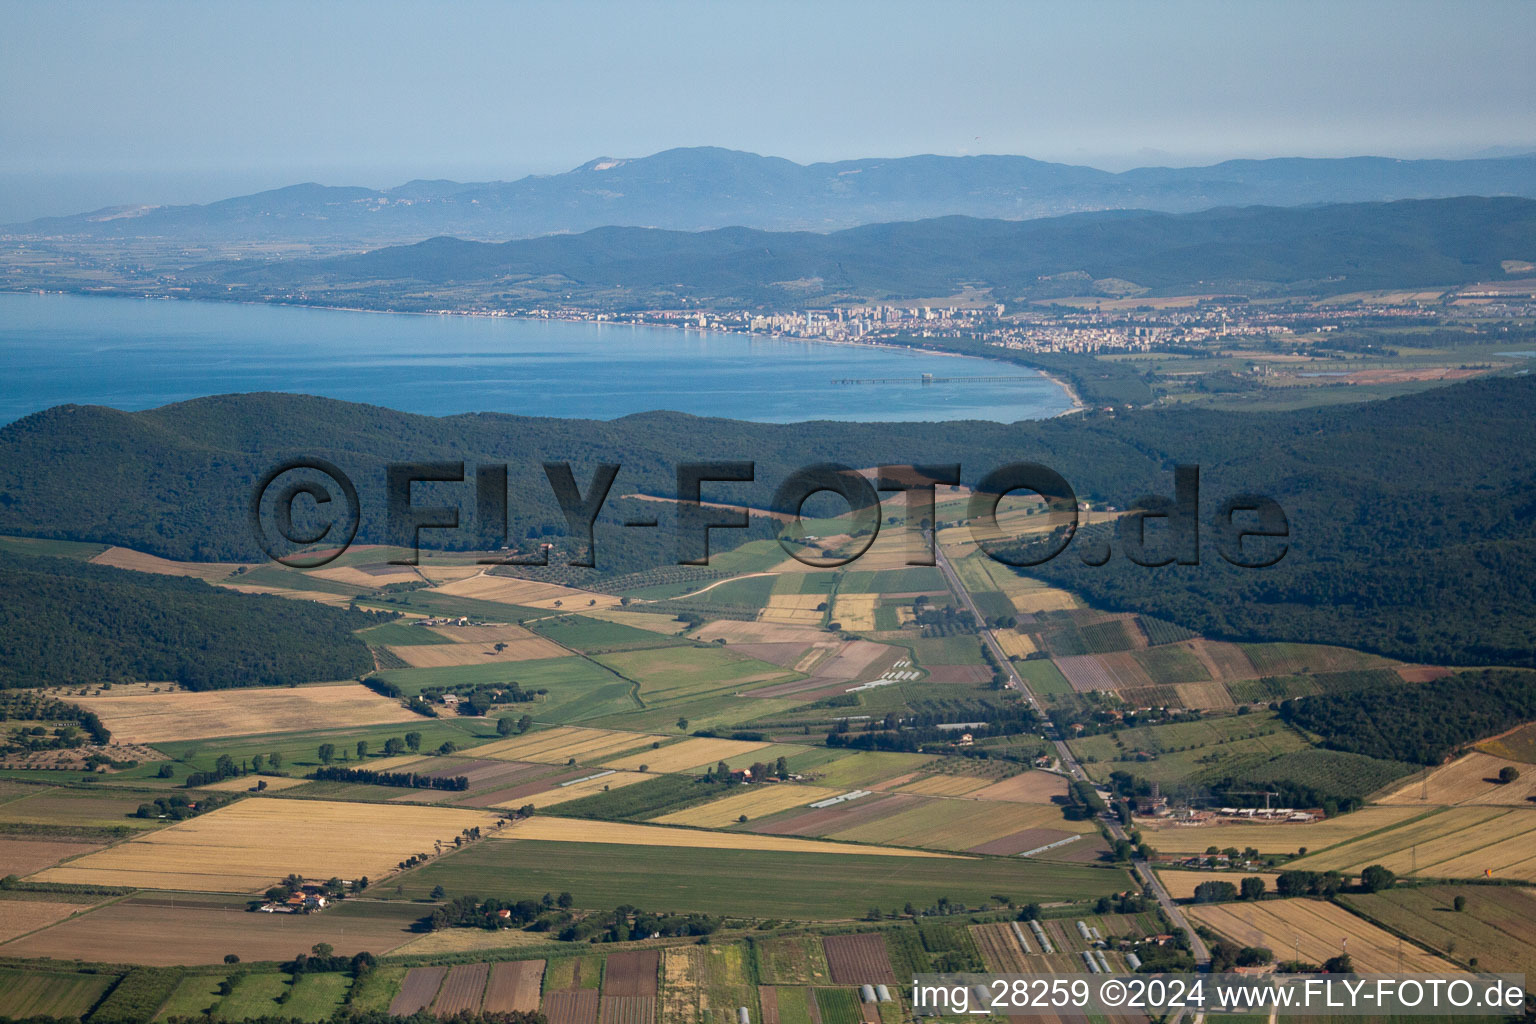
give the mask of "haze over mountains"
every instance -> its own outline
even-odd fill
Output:
[[[114,207],[73,216],[42,219],[2,229],[10,236],[116,240],[155,238],[191,244],[318,243],[369,246],[415,241],[442,235],[495,242],[616,225],[694,231],[737,226],[776,231],[833,231],[861,225],[949,216],[1021,220],[1081,212],[1131,208],[1180,214],[1223,206],[1292,206],[1473,195],[1536,197],[1536,155],[1470,160],[1402,160],[1383,158],[1239,160],[1195,168],[1143,168],[1117,173],[1014,156],[876,158],[807,165],[743,152],[705,147],[670,150],[638,159],[596,159],[568,172],[504,182],[415,181],[386,190],[302,184],[203,205]]]
[[[730,228],[697,233],[611,226],[579,234],[490,243],[442,238],[355,255],[276,261],[229,260],[186,269],[175,276],[179,293],[190,297],[263,299],[373,308],[421,310],[550,302],[599,308],[669,308],[682,304],[764,308],[953,295],[971,288],[1007,302],[1064,295],[1132,295],[1152,293],[1335,294],[1371,288],[1459,284],[1505,277],[1504,261],[1536,261],[1536,200],[1468,197],[1297,208],[1252,207],[1179,214],[1115,211],[1018,222],[957,217],[870,225],[826,234]]]

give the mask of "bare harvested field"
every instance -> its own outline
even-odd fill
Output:
[[[1014,931],[1014,924],[1006,922],[971,925],[969,930],[988,970],[999,973],[1017,974],[1027,972],[1025,952]]]
[[[836,935],[824,937],[823,943],[832,979],[838,985],[886,984],[894,986],[897,982],[890,964],[884,936],[879,933],[862,933],[850,935]]]
[[[984,666],[976,665],[936,665],[927,667],[927,681],[937,683],[969,684],[985,682],[991,678],[991,671]]]
[[[1532,797],[1536,795],[1536,772],[1526,765],[1489,754],[1475,751],[1435,770],[1423,779],[1417,777],[1376,801],[1383,804],[1414,805],[1424,803],[1444,805],[1489,805],[1532,806]],[[1520,777],[1508,784],[1499,783],[1500,770],[1507,767],[1521,771]]]
[[[1021,773],[969,794],[974,799],[1013,802],[1051,804],[1056,797],[1066,797],[1067,785],[1065,778],[1050,772],[1035,770]]]
[[[1032,852],[1059,842],[1072,839],[1080,834],[1052,828],[1031,828],[1010,833],[967,848],[967,852],[992,855],[1013,856]]]
[[[566,649],[544,638],[528,634],[518,638],[486,642],[457,642],[449,644],[423,644],[392,646],[386,649],[413,668],[428,668],[515,662],[562,657],[569,653]]]
[[[476,756],[562,765],[574,757],[578,763],[593,764],[626,751],[668,739],[664,736],[577,727],[559,727],[481,746],[475,749]]]
[[[1377,862],[1400,874],[1436,878],[1488,878],[1536,882],[1536,808],[1469,805],[1436,809],[1427,817],[1314,854],[1295,863],[1298,868],[1356,870]],[[1422,813],[1422,808],[1385,807],[1380,809],[1407,811],[1410,815]]]
[[[971,800],[924,800],[916,806],[858,826],[831,833],[832,838],[849,841],[956,850],[969,849],[1024,832],[1045,828],[1059,833],[1056,838],[1091,830],[1082,823],[1065,821],[1059,808],[1018,803],[993,803]]]
[[[498,816],[487,812],[423,806],[250,798],[39,873],[38,880],[165,889],[241,892],[262,889],[293,872],[307,877],[378,878],[394,870],[398,862],[413,854],[433,849],[434,839],[449,842],[463,829],[494,824]]]
[[[1166,870],[1158,869],[1157,874],[1173,899],[1193,899],[1195,887],[1203,882],[1214,881],[1224,881],[1238,887],[1244,878],[1257,877],[1265,881],[1266,891],[1273,892],[1276,873],[1234,871]]]
[[[599,995],[597,989],[569,989],[545,992],[540,1007],[549,1024],[595,1024],[598,1015]]]
[[[91,852],[100,849],[102,844],[64,841],[0,838],[0,877],[13,874],[22,877],[52,866],[67,858]]]
[[[62,920],[93,905],[93,903],[33,900],[0,900],[0,943]]]
[[[545,960],[529,960],[525,961],[505,961],[492,964],[482,1007],[487,1012],[535,1012],[539,1009],[541,985],[545,964]]]
[[[432,1002],[448,970],[445,966],[414,967],[408,971],[398,992],[390,1004],[389,1013],[394,1016],[410,1016],[427,1008]]]
[[[648,749],[603,763],[604,767],[636,770],[643,763],[651,772],[660,773],[680,772],[703,766],[713,766],[716,762],[752,753],[770,745],[762,742],[699,737],[688,739],[656,749]]]
[[[916,850],[822,842],[806,839],[732,832],[716,832],[652,825],[534,816],[498,833],[495,841],[528,839],[545,841],[713,849],[755,850],[906,857],[947,857],[951,855]]]
[[[577,775],[577,780],[555,785],[539,791],[510,798],[493,806],[515,808],[531,804],[536,808],[550,807],[573,800],[644,781],[653,777],[647,774],[618,771],[592,778],[590,770],[586,770],[586,775]]]
[[[716,620],[705,624],[694,634],[698,639],[708,641],[724,638],[729,646],[739,643],[796,643],[808,646],[829,640],[829,634],[819,629],[761,621]]]
[[[583,614],[591,618],[612,622],[667,635],[676,635],[686,630],[687,626],[672,615],[664,613],[651,613],[629,610],[587,608],[583,610]]]
[[[829,656],[816,663],[809,678],[753,689],[747,696],[754,698],[766,698],[806,692],[875,675],[883,662],[894,661],[901,652],[899,648],[866,640],[855,640],[838,644]]]
[[[737,824],[740,818],[756,819],[838,795],[839,790],[790,784],[780,784],[772,786],[752,786],[742,792],[708,803],[651,819],[654,823],[692,826],[706,828],[724,828]]]
[[[312,601],[337,607],[344,607],[353,600],[350,596],[322,591],[228,582],[220,585],[237,592],[251,594],[265,594],[298,601]]]
[[[753,828],[763,834],[782,835],[823,836],[882,818],[919,803],[919,798],[896,795],[885,797],[875,795],[818,809],[814,809]]]
[[[121,741],[141,743],[292,731],[313,728],[317,722],[346,722],[350,727],[421,720],[397,701],[380,696],[357,682],[294,687],[248,688],[198,692],[152,693],[128,696],[72,697],[68,700],[98,715],[106,727]]]
[[[655,948],[614,954],[608,957],[604,971],[603,992],[604,996],[656,996],[661,952]]]
[[[1452,674],[1450,669],[1442,666],[1416,665],[1400,665],[1396,670],[1400,678],[1409,683],[1419,683],[1432,682],[1446,677]]]
[[[412,567],[391,565],[386,563],[372,566],[351,566],[329,567],[307,571],[307,575],[362,588],[373,589],[399,583],[418,582],[422,579]]]
[[[615,596],[565,587],[554,584],[486,574],[453,581],[436,588],[437,593],[465,598],[530,607],[547,608],[563,607],[572,609],[592,607],[603,608],[617,607],[621,600]]]
[[[479,1010],[484,996],[490,967],[489,963],[473,963],[453,966],[444,980],[432,1005],[432,1014],[441,1017],[451,1016],[457,1013]]]
[[[90,559],[93,563],[148,573],[199,578],[209,582],[219,582],[242,566],[238,563],[212,563],[175,561],[121,547],[111,547]]]
[[[338,954],[349,956],[362,950],[384,954],[415,938],[410,927],[421,917],[420,908],[404,904],[349,902],[320,914],[294,915],[247,912],[244,902],[182,896],[136,897],[110,904],[0,946],[0,956],[45,957],[112,963],[131,962],[159,966],[221,963],[224,954],[233,953],[248,961],[283,960],[322,941],[333,945]]]
[[[1290,899],[1239,905],[1195,906],[1187,912],[1198,921],[1242,944],[1267,947],[1278,953],[1298,953],[1303,960],[1319,964],[1346,948],[1358,973],[1390,973],[1398,971],[1399,940],[1393,935],[1357,917],[1335,904],[1313,899]],[[1401,943],[1402,970],[1411,973],[1440,973],[1457,970],[1453,965],[1408,943]]]

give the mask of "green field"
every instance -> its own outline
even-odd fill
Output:
[[[858,1024],[862,1020],[858,998],[852,989],[839,989],[819,988],[813,990],[821,1024]]]
[[[855,568],[845,572],[837,589],[842,593],[865,594],[891,594],[947,591],[946,583],[939,569],[930,565],[900,569],[877,571],[861,571]]]
[[[801,986],[794,987],[778,987],[776,993],[780,1024],[815,1024],[809,1005],[812,1000],[811,990]]]
[[[607,910],[624,903],[655,909],[811,920],[856,918],[875,905],[887,911],[899,910],[908,900],[925,907],[943,896],[978,907],[1002,892],[1021,902],[1089,898],[1125,890],[1129,877],[1118,869],[995,858],[966,860],[609,845],[518,840],[480,842],[402,878],[406,896],[423,897],[440,883],[451,895],[496,893],[504,897],[537,899],[547,892],[571,891],[580,907]]]
[[[213,1014],[214,1019],[236,1021],[252,1018],[265,1017],[289,1016],[285,1007],[276,1001],[288,990],[290,975],[272,972],[242,974],[235,980],[230,994],[221,999]]]
[[[370,645],[403,646],[434,645],[448,644],[454,642],[432,629],[397,621],[359,631],[358,636]]]
[[[687,599],[692,604],[731,606],[750,608],[761,608],[767,605],[769,596],[773,593],[776,580],[786,578],[767,575],[728,580]]]
[[[353,986],[350,1005],[355,1012],[363,1013],[387,1010],[407,970],[405,966],[391,965],[379,965],[374,970],[367,973]]]
[[[760,940],[754,943],[758,963],[760,980],[764,984],[784,985],[799,984],[825,984],[831,977],[820,935],[789,935]]]
[[[1041,696],[1054,696],[1069,695],[1074,692],[1070,684],[1053,663],[1047,659],[1039,658],[1015,663],[1015,668],[1033,692]]]
[[[434,750],[447,740],[462,749],[497,738],[493,723],[454,717],[413,721],[359,728],[341,728],[226,739],[165,742],[155,746],[170,757],[184,761],[200,770],[211,770],[219,755],[228,754],[239,764],[259,753],[265,757],[275,752],[282,758],[281,772],[298,775],[319,765],[318,745],[331,742],[340,750],[354,751],[358,740],[366,740],[375,756],[381,754],[386,740],[413,732],[422,733],[422,750]],[[478,671],[482,666],[470,666]]]
[[[551,618],[541,618],[528,624],[530,629],[565,647],[581,653],[588,654],[679,645],[691,645],[689,641],[622,624],[580,615],[565,615]]]
[[[671,707],[713,696],[726,695],[797,677],[795,673],[723,648],[687,646],[598,655],[596,660],[625,677],[640,682],[639,696],[646,706],[653,708]]]
[[[814,770],[816,785],[834,788],[855,788],[912,771],[932,760],[929,755],[864,751],[857,751],[822,765]]]
[[[915,638],[910,642],[918,663],[925,666],[940,665],[983,665],[980,639],[973,635]]]
[[[57,825],[78,828],[103,828],[122,827],[145,829],[157,827],[160,823],[131,816],[140,804],[162,794],[157,792],[108,789],[65,788],[49,786],[7,784],[0,792],[0,824],[15,824],[33,826]]]
[[[88,560],[107,550],[108,545],[96,543],[4,536],[0,540],[0,550],[35,556],[70,558],[80,560]]]
[[[57,973],[41,970],[0,969],[0,1016],[16,1019],[32,1017],[76,1018],[84,1016],[101,998],[117,979],[111,974],[85,974]]]
[[[293,984],[287,1000],[280,1009],[283,1016],[309,1021],[316,1021],[328,1018],[341,1007],[351,984],[350,976],[340,973],[306,973],[298,976]]]
[[[188,974],[182,977],[157,1016],[156,1020],[164,1020],[173,1017],[201,1016],[220,1002],[219,988],[227,975],[221,974]]]
[[[1247,771],[1280,755],[1308,749],[1307,741],[1279,720],[1273,712],[1264,711],[1246,715],[1209,716],[1195,721],[1121,730],[1071,741],[1074,752],[1087,762],[1086,768],[1095,778],[1106,779],[1111,771],[1122,768],[1147,780],[1169,783],[1202,778],[1218,778]],[[1136,755],[1143,752],[1156,755],[1155,759],[1143,760]]]
[[[1173,646],[1160,646],[1137,651],[1132,656],[1147,672],[1154,684],[1161,685],[1207,681],[1212,677],[1195,655],[1185,648]]]

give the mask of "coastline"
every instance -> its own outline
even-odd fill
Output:
[[[240,298],[223,299],[144,294],[81,292],[59,289],[21,289],[0,287],[0,294],[44,296],[51,295],[82,298],[133,299],[149,302],[205,303],[219,306],[232,305],[266,308],[377,314],[386,316],[461,317],[485,320],[512,320],[524,322],[555,322],[601,327],[619,327],[633,329],[672,329],[687,333],[848,349],[862,349],[913,354],[919,351],[911,346],[883,342],[843,341],[825,338],[705,327],[686,323],[638,323],[565,315],[542,315],[450,309],[417,311],[345,306],[310,302],[277,302]],[[1084,413],[1087,407],[1077,392],[1068,382],[1052,373],[1031,365],[938,349],[922,348],[923,356],[974,360],[1022,367],[1040,376],[1061,390],[1070,402],[1070,407],[1048,416],[1029,417],[1041,421]]]

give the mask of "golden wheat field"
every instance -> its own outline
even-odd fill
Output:
[[[872,594],[850,594],[837,596],[834,604],[833,617],[845,631],[871,631],[875,630],[875,607],[880,595]]]
[[[416,853],[433,853],[435,839],[448,843],[465,828],[494,826],[497,813],[401,804],[369,804],[252,797],[34,875],[34,880],[161,889],[244,892],[262,889],[293,872],[308,878],[377,878],[395,869],[398,862]]]
[[[1371,864],[1382,864],[1398,874],[1440,878],[1490,878],[1536,881],[1536,808],[1514,808],[1494,806],[1432,807],[1429,814],[1421,818],[1425,809],[1416,807],[1391,808],[1415,816],[1396,827],[1300,859],[1294,865],[1304,869],[1357,871]]]
[[[1291,899],[1250,903],[1192,907],[1187,911],[1195,920],[1242,944],[1270,948],[1280,960],[1298,956],[1304,961],[1320,963],[1347,950],[1358,973],[1393,973],[1399,970],[1399,950],[1401,946],[1401,971],[1412,973],[1439,973],[1456,971],[1454,965],[1407,942],[1400,943],[1395,936],[1327,901],[1308,899]]]
[[[298,601],[311,601],[337,607],[345,607],[354,600],[350,596],[319,591],[277,587],[239,583],[227,582],[219,585],[237,592],[249,594],[263,594]]]
[[[518,822],[496,833],[492,841],[538,840],[542,841],[710,849],[722,849],[951,859],[955,855],[908,849],[827,842],[809,839],[747,833],[707,831],[656,825],[536,816]]]
[[[1156,873],[1173,899],[1192,899],[1197,886],[1203,882],[1216,881],[1224,881],[1238,887],[1244,878],[1257,877],[1265,881],[1267,890],[1273,892],[1276,873],[1232,871],[1178,870],[1165,870],[1159,869]]]
[[[459,642],[447,644],[401,645],[388,647],[390,652],[411,667],[428,668],[517,662],[561,657],[570,654],[567,650],[544,638],[530,635],[525,637],[489,642]],[[495,649],[498,643],[502,645],[501,650]]]
[[[790,625],[815,626],[821,623],[824,613],[816,609],[818,605],[825,602],[826,594],[775,594],[769,597],[767,606],[762,610],[759,617],[761,621]]]
[[[690,738],[680,742],[652,750],[644,750],[602,763],[603,767],[637,770],[644,764],[648,772],[659,773],[679,772],[711,765],[720,760],[727,760],[765,748],[769,743],[712,738]]]
[[[585,778],[563,786],[558,785],[540,792],[510,800],[493,806],[513,809],[531,805],[540,809],[609,790],[616,789],[646,780],[652,776],[634,772],[613,772],[593,778]]]
[[[199,789],[223,792],[245,792],[254,791],[259,782],[266,782],[266,791],[277,792],[309,784],[311,780],[302,777],[298,778],[285,776],[240,776],[200,786]],[[379,770],[375,762],[369,762],[369,769]],[[377,764],[383,764],[381,759]]]
[[[379,572],[367,572],[352,567],[342,566],[309,570],[306,575],[368,589],[375,589],[394,584],[420,581],[422,577],[410,566],[391,566],[381,567]]]
[[[1025,658],[1036,651],[1037,647],[1031,638],[1026,634],[1009,629],[995,631],[996,637],[1005,654],[1010,657]]]
[[[437,587],[435,592],[465,598],[530,607],[575,609],[591,607],[602,608],[618,607],[620,601],[618,597],[541,582],[484,574],[456,580]]]
[[[1234,707],[1234,701],[1225,684],[1219,682],[1175,683],[1174,688],[1183,707],[1202,710]]]
[[[559,727],[473,748],[475,756],[504,760],[525,761],[548,764],[563,764],[574,758],[580,763],[596,763],[599,759],[668,739],[664,736],[577,727]]]
[[[1377,803],[1397,805],[1435,804],[1442,805],[1490,805],[1531,806],[1531,798],[1536,795],[1536,773],[1528,766],[1483,752],[1472,752],[1429,773],[1427,777],[1416,776],[1392,792],[1377,799]],[[1522,774],[1513,783],[1503,784],[1498,781],[1499,772],[1506,767],[1513,767]]]
[[[97,714],[117,742],[144,743],[313,729],[317,723],[359,726],[421,720],[395,700],[384,697],[355,682],[294,687],[248,688],[200,692],[143,693],[129,696],[68,697],[71,702]]]
[[[737,824],[743,815],[752,820],[839,795],[840,790],[821,787],[779,784],[773,785],[753,786],[742,792],[702,805],[650,819],[652,823],[691,826],[705,828],[724,828]]]
[[[175,561],[121,547],[111,547],[90,559],[94,563],[130,570],[149,573],[200,578],[209,582],[221,581],[242,566],[238,563],[210,563]]]
[[[1202,853],[1209,847],[1245,849],[1252,846],[1264,853],[1292,853],[1302,848],[1317,851],[1402,822],[1421,813],[1418,809],[1406,807],[1370,806],[1348,814],[1311,823],[1282,823],[1268,824],[1248,822],[1202,826],[1146,825],[1150,843],[1160,851],[1171,853]]]

